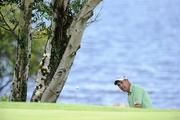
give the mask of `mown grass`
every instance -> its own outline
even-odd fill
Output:
[[[0,120],[180,120],[180,110],[168,110],[148,109],[142,109],[124,108],[109,106],[103,106],[83,105],[58,104],[46,103],[25,103],[5,102],[0,102]]]

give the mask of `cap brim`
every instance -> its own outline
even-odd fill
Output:
[[[117,78],[114,80],[125,80],[122,78]]]

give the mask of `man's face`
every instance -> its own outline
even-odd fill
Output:
[[[130,88],[128,80],[119,80],[119,83],[118,81],[117,86],[124,92],[128,92],[129,90],[129,86]]]

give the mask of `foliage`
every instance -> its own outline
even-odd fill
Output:
[[[0,43],[1,41],[0,48],[0,62],[1,60],[0,64],[0,83],[2,83],[3,78],[7,77],[11,78],[14,69],[16,56],[16,51],[18,35],[20,14],[20,8],[21,0],[0,0]],[[34,77],[38,69],[38,66],[42,56],[45,45],[49,35],[51,34],[51,30],[50,30],[53,11],[51,3],[49,1],[39,0],[35,0],[33,6],[31,23],[32,29],[31,28],[32,40],[32,49],[30,67],[30,77]],[[70,5],[68,10],[71,10],[68,13],[72,15],[73,17],[78,14],[79,10],[80,11],[87,0],[70,0]]]
[[[20,15],[20,11],[18,7],[12,1],[11,3],[0,6],[0,13],[2,14],[0,17],[0,43],[1,41],[0,48],[0,83],[2,82],[3,78],[8,76],[11,77],[12,75],[15,63],[16,55],[17,38],[16,37],[14,34],[18,35],[18,23]],[[30,77],[34,76],[38,68],[38,65],[40,60],[40,56],[42,55],[45,43],[47,40],[48,33],[47,32],[48,27],[44,26],[44,29],[42,26],[41,29],[33,28],[32,33],[32,52],[30,74],[31,75]]]
[[[9,99],[8,95],[3,95],[5,96],[1,96],[0,99],[1,102],[5,102],[9,101]]]
[[[79,13],[79,12],[82,8],[86,2],[88,0],[71,0],[70,3],[70,7],[72,11],[73,14],[75,15]]]

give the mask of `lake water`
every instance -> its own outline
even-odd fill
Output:
[[[81,48],[78,52],[69,76],[65,86],[58,101],[60,103],[83,104],[106,105],[113,105],[118,104],[127,105],[127,94],[122,92],[113,84],[115,79],[115,78],[126,75],[132,83],[143,87],[149,94],[152,100],[153,106],[156,108],[171,109],[180,109],[180,34],[180,0],[106,0],[96,9],[96,13],[100,12],[99,20],[87,27],[83,37]],[[28,99],[32,95],[33,87],[33,82],[30,82],[28,89]]]
[[[96,14],[101,9],[98,19],[100,20],[92,24],[86,29],[81,46],[81,49],[79,50],[70,74],[66,84],[61,95],[61,98],[57,101],[64,103],[92,104],[99,105],[127,104],[127,95],[119,90],[116,86],[113,85],[115,78],[124,75],[128,76],[129,80],[133,83],[143,87],[149,94],[152,100],[153,106],[156,108],[167,108],[180,109],[180,34],[180,0],[105,0],[98,8]]]

